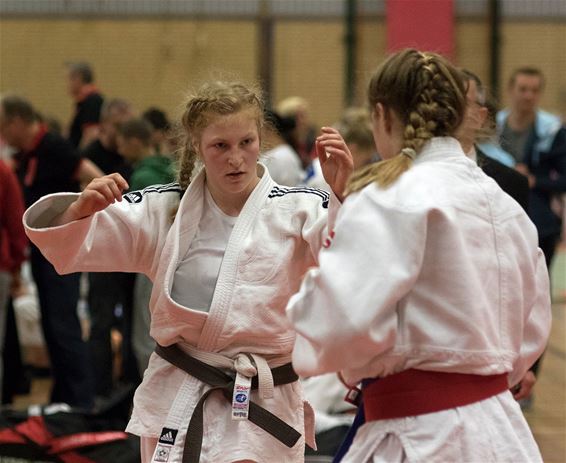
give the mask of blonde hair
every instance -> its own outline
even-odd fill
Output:
[[[361,149],[368,150],[375,150],[375,146],[372,129],[371,119],[371,115],[367,107],[350,107],[345,110],[340,119],[334,127],[339,130],[346,144],[353,143],[358,145]]]
[[[245,110],[251,110],[256,119],[259,135],[264,124],[264,101],[262,93],[256,85],[247,85],[241,82],[233,81],[217,81],[208,82],[201,86],[187,98],[181,120],[182,139],[179,154],[179,169],[178,180],[182,189],[186,189],[190,183],[198,157],[197,147],[203,130],[219,117],[235,114]]]
[[[305,98],[297,96],[292,96],[284,99],[279,102],[276,107],[276,110],[279,115],[283,117],[295,117],[298,112],[302,110],[308,110],[308,104]]]
[[[371,110],[375,111],[376,106],[379,102],[387,109],[394,111],[404,126],[402,150],[394,157],[368,166],[356,172],[351,178],[346,190],[347,194],[357,191],[374,182],[384,188],[390,185],[412,166],[413,158],[418,155],[425,143],[433,137],[453,135],[463,119],[466,102],[466,90],[460,72],[444,58],[438,54],[411,49],[407,49],[391,55],[375,72],[369,84],[368,93],[368,100]]]

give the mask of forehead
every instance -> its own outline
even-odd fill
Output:
[[[254,108],[248,108],[233,114],[223,115],[213,114],[208,117],[208,124],[202,129],[201,138],[219,137],[230,133],[234,133],[238,134],[243,133],[253,132],[257,133],[259,120],[257,112]]]
[[[540,87],[541,83],[541,77],[537,75],[522,74],[518,74],[515,78],[515,87]]]

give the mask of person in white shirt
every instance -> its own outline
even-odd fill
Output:
[[[306,376],[338,371],[350,387],[362,382],[362,399],[366,422],[359,428],[343,462],[459,461],[466,462],[542,461],[539,450],[510,388],[516,385],[546,346],[551,322],[549,283],[543,254],[537,245],[536,229],[520,205],[504,192],[463,151],[459,142],[453,137],[465,114],[466,90],[461,74],[440,55],[409,49],[394,54],[381,65],[371,79],[368,92],[376,148],[383,160],[355,173],[349,183],[348,195],[324,250],[319,254],[319,267],[311,269],[287,307],[288,317],[297,332],[292,362],[298,374]]]
[[[262,135],[265,143],[269,148],[262,154],[262,161],[269,171],[270,175],[274,181],[281,185],[293,187],[298,186],[306,176],[302,166],[301,160],[288,141],[290,131],[294,129],[295,123],[294,119],[290,118],[283,118],[273,111],[266,111],[266,116],[267,122],[264,127]]]
[[[92,182],[81,195],[63,194],[44,197],[27,211],[24,220],[28,234],[61,273],[73,271],[126,271],[146,274],[154,283],[151,299],[151,334],[158,345],[134,399],[134,408],[127,431],[141,436],[142,461],[228,462],[255,461],[303,462],[305,443],[314,447],[313,415],[289,361],[295,336],[286,319],[285,307],[289,297],[298,289],[302,274],[317,262],[318,253],[332,224],[353,164],[347,146],[335,129],[323,128],[317,139],[317,154],[324,157],[323,170],[336,195],[306,188],[288,188],[277,185],[258,161],[264,109],[260,92],[238,82],[212,82],[204,85],[188,99],[182,121],[185,137],[178,184],[155,186],[122,195],[128,184],[116,173]],[[198,158],[205,165],[201,170],[194,169]],[[177,210],[172,224],[172,210]]]

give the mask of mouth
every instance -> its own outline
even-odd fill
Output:
[[[238,171],[236,172],[232,172],[227,174],[228,177],[231,178],[240,178],[243,174],[244,176],[244,172]]]

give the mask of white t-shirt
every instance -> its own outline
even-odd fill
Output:
[[[225,214],[215,203],[208,189],[205,187],[203,214],[195,236],[186,254],[179,264],[174,276],[171,298],[177,303],[189,308],[206,312],[209,311],[220,268],[229,238],[237,218]]]
[[[288,144],[281,144],[264,153],[261,160],[267,166],[270,176],[280,185],[293,187],[299,185],[305,176],[305,173],[298,155]]]

